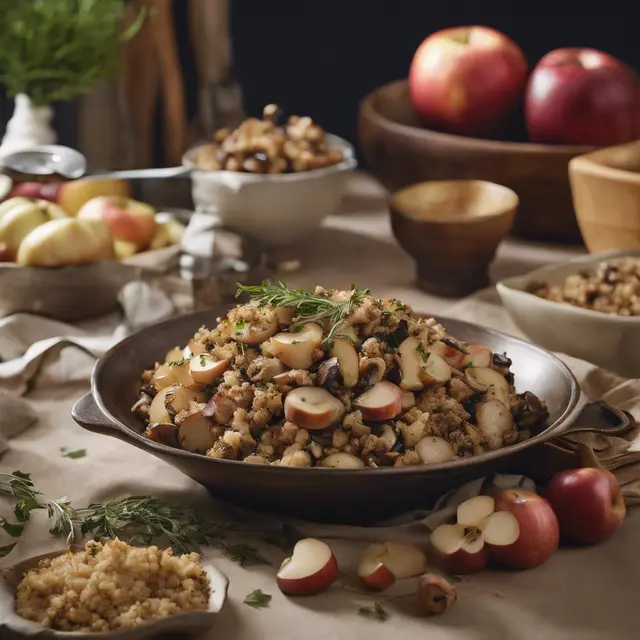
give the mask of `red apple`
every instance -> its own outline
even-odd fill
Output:
[[[629,67],[615,57],[593,49],[566,48],[552,51],[542,58],[532,73],[526,90],[525,113],[528,135],[533,142],[556,144],[608,146],[630,141],[640,137],[640,77]]]
[[[354,406],[361,411],[364,420],[377,421],[382,421],[395,418],[402,412],[402,390],[396,385],[387,381],[377,383],[372,387],[354,400]]]
[[[99,196],[93,198],[83,205],[78,213],[78,218],[95,218],[102,219],[110,229],[115,240],[134,244],[140,249],[146,248],[150,243],[156,230],[155,209],[149,205],[125,197],[115,196]]]
[[[486,567],[488,560],[487,550],[480,530],[475,527],[467,527],[457,524],[445,524],[435,528],[430,537],[430,557],[434,564],[450,575],[460,575],[478,572]]]
[[[614,475],[607,470],[596,468],[581,468],[579,469],[562,471],[554,476],[547,486],[547,497],[558,518],[562,538],[570,542],[594,544],[606,540],[621,526],[626,514],[626,508],[619,485]]]
[[[426,126],[450,133],[472,136],[487,136],[497,133],[503,128],[512,112],[521,100],[526,81],[528,64],[520,48],[507,36],[493,29],[481,26],[466,26],[441,30],[428,37],[417,50],[411,64],[409,79],[410,96],[414,108]]]
[[[402,579],[420,575],[426,570],[427,562],[425,554],[415,546],[393,541],[373,543],[365,548],[358,569],[358,576],[367,587],[373,590],[383,590],[390,587],[397,579]]]
[[[336,559],[328,545],[322,541],[312,538],[306,538],[297,542],[294,548],[292,556],[284,560],[277,573],[276,580],[278,587],[283,594],[290,596],[306,596],[318,594],[328,589],[338,576],[338,565]]]
[[[509,513],[515,516],[519,525],[519,534],[516,541],[508,545],[488,545],[489,556],[493,560],[513,569],[529,569],[540,565],[547,561],[557,549],[559,544],[559,527],[557,518],[550,505],[545,499],[532,492],[516,488],[504,490],[498,494],[495,500],[496,516],[501,513]],[[488,526],[494,526],[498,524],[495,518],[488,520]],[[490,530],[484,529],[485,538],[491,536]]]
[[[321,387],[300,387],[291,391],[286,395],[284,403],[284,411],[286,419],[301,428],[309,430],[322,430],[338,423],[344,415],[345,407],[340,400]]]

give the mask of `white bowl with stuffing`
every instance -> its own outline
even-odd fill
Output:
[[[289,245],[313,232],[327,216],[337,213],[344,194],[346,174],[357,166],[353,146],[343,139],[325,132],[308,117],[291,116],[283,126],[276,122],[277,106],[267,105],[262,119],[249,118],[233,131],[220,130],[210,144],[202,145],[188,151],[183,158],[183,165],[192,169],[192,197],[197,210],[217,215],[225,226],[235,231],[259,238],[266,246],[276,247]]]
[[[117,539],[104,544],[91,541],[84,547],[73,547],[65,552],[58,551],[30,558],[2,572],[0,580],[0,638],[6,629],[24,637],[88,639],[98,637],[107,639],[140,640],[164,634],[201,634],[210,628],[225,602],[228,585],[228,578],[210,563],[200,564],[198,554],[173,555],[156,547],[132,547]]]
[[[496,285],[502,301],[516,324],[531,340],[551,351],[560,352],[588,361],[627,377],[640,377],[640,250],[593,254],[561,264],[548,266],[523,275],[504,279]]]

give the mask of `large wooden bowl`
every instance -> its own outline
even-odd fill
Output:
[[[569,159],[594,149],[587,147],[557,146],[478,139],[441,133],[422,128],[410,102],[407,80],[401,80],[380,87],[362,100],[359,111],[359,141],[365,157],[377,177],[389,190],[394,191],[414,183],[430,180],[465,179],[485,180],[509,187],[519,196],[520,204],[513,230],[513,234],[527,239],[567,243],[581,243],[581,237],[574,213],[568,175]]]

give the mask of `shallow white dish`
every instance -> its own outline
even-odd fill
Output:
[[[212,626],[216,615],[221,611],[226,599],[229,579],[210,562],[203,562],[202,566],[205,570],[210,581],[211,593],[208,611],[188,611],[145,623],[133,628],[101,633],[69,632],[47,629],[35,622],[24,619],[15,613],[15,591],[24,573],[33,568],[42,560],[60,555],[66,551],[56,551],[26,559],[0,572],[0,638],[5,638],[3,630],[8,630],[24,638],[79,640],[92,640],[96,638],[103,640],[140,640],[166,634],[194,635],[205,632]],[[76,551],[82,548],[73,546],[72,550]]]
[[[497,291],[515,323],[530,339],[548,350],[564,353],[593,363],[626,377],[640,377],[640,317],[623,317],[584,309],[563,303],[549,301],[526,292],[527,285],[536,279],[560,285],[567,276],[596,265],[601,262],[630,257],[640,258],[640,250],[628,250],[588,255],[559,265],[547,266],[520,276],[505,279],[497,283]]]
[[[343,153],[343,162],[325,168],[289,174],[258,174],[228,171],[213,171],[197,170],[194,159],[201,147],[197,147],[187,152],[183,158],[183,166],[196,169],[191,173],[193,202],[197,210],[217,214],[224,226],[237,232],[260,238],[265,245],[273,247],[289,245],[314,231],[327,216],[337,213],[344,194],[346,174],[357,166],[353,146],[341,138],[327,134],[327,141],[330,145],[339,147]]]

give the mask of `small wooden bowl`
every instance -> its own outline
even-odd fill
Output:
[[[568,243],[581,243],[581,237],[573,209],[568,174],[569,159],[594,149],[590,147],[561,146],[479,139],[442,133],[425,129],[418,120],[410,101],[407,80],[401,80],[382,86],[364,98],[359,109],[359,140],[364,156],[378,179],[391,191],[426,180],[471,179],[484,180],[507,186],[517,193],[520,199],[520,205],[513,229],[514,234],[526,239]]]
[[[423,182],[398,191],[390,199],[391,221],[393,233],[400,244],[417,262],[417,283],[420,288],[435,295],[450,297],[462,297],[489,284],[488,268],[500,243],[512,227],[519,200],[517,195],[510,188],[484,181],[469,180]]]
[[[569,173],[574,205],[580,229],[585,243],[589,251],[593,253],[618,250],[640,250],[640,140],[633,142],[606,148],[576,157],[569,164]]]

